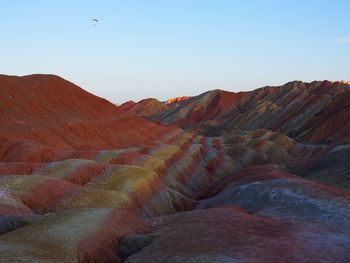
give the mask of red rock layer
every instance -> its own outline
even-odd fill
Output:
[[[174,129],[162,127],[146,121],[142,118],[125,112],[106,100],[92,95],[73,84],[56,76],[48,75],[33,75],[24,77],[0,76],[0,123],[1,127],[0,136],[0,161],[34,161],[39,162],[53,160],[60,150],[93,150],[110,149],[134,146],[145,144],[151,144],[158,138]]]
[[[119,106],[119,108],[123,110],[127,110],[132,107],[132,106],[136,104],[136,102],[132,101],[128,101],[124,103]]]
[[[118,262],[122,260],[129,262],[229,262],[233,261],[270,262],[301,261],[309,258],[310,262],[329,261],[349,262],[350,257],[349,192],[299,178],[288,171],[311,177],[326,173],[325,178],[336,185],[347,186],[348,157],[349,145],[344,144],[348,135],[345,116],[348,112],[348,94],[343,83],[317,82],[309,84],[298,82],[288,84],[281,88],[269,87],[246,93],[215,91],[168,105],[152,99],[146,99],[136,104],[128,103],[119,108],[105,100],[101,99],[58,77],[47,75],[34,75],[25,77],[0,76],[0,262]],[[205,137],[187,132],[175,126],[167,127],[150,122],[133,113],[169,124],[175,123],[184,127],[220,133],[221,137]],[[309,142],[298,141],[290,137],[308,138]],[[335,117],[343,122],[343,127],[337,124]],[[331,144],[312,144],[321,141]]]
[[[283,132],[292,136],[307,139],[313,142],[320,142],[349,141],[349,134],[348,119],[350,119],[349,110],[349,98],[350,90],[348,84],[340,82],[318,81],[307,83],[296,81],[277,87],[266,87],[249,92],[241,92],[237,93],[218,90],[210,91],[194,97],[184,103],[176,105],[168,109],[159,111],[156,115],[152,111],[152,116],[143,115],[154,121],[169,124],[175,124],[185,128],[195,128],[200,131],[210,127],[217,129],[238,128],[242,130],[250,130],[260,128]]]
[[[187,133],[176,127],[164,127],[148,121],[134,114],[126,112],[105,100],[88,93],[73,84],[55,76],[41,75],[22,77],[0,76],[0,103],[1,107],[0,130],[0,247],[1,261],[12,262],[30,261],[35,262],[115,262],[119,260],[115,246],[121,236],[143,232],[148,229],[148,218],[192,209],[205,194],[213,183],[233,171],[229,158],[223,153],[220,141]]]
[[[150,99],[146,99],[142,100],[135,104],[131,105],[127,102],[126,104],[120,105],[122,109],[132,113],[138,114],[140,116],[144,117],[149,118],[157,114],[158,112],[166,110],[170,107],[169,106],[157,100],[158,99],[148,98]]]

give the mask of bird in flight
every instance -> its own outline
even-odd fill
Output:
[[[91,20],[93,21],[91,22],[94,22],[95,26],[99,21],[99,20],[95,18]]]

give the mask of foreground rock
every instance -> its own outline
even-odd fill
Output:
[[[312,182],[306,181],[282,171],[275,166],[252,166],[235,173],[219,182],[213,190],[216,194],[211,198],[201,201],[194,211],[179,213],[175,215],[159,217],[154,219],[149,233],[142,235],[130,235],[120,240],[119,253],[126,262],[255,262],[348,262],[350,258],[350,228],[348,223],[350,219],[350,192]]]
[[[196,262],[200,263],[219,262],[229,263],[234,262],[347,262],[350,258],[350,234],[336,233],[324,228],[308,224],[259,216],[250,214],[241,209],[234,206],[221,207],[180,213],[175,215],[157,218],[153,220],[151,233],[142,236],[138,235],[125,238],[120,241],[120,254],[125,255],[129,252],[137,252],[127,256],[125,262],[136,263],[151,263],[160,262],[165,263]],[[130,251],[122,250],[125,242]]]

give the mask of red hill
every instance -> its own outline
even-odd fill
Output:
[[[349,127],[349,91],[346,83],[317,82],[309,83],[293,82],[280,87],[267,87],[250,92],[237,93],[215,90],[194,97],[174,100],[170,105],[153,99],[146,99],[137,103],[129,102],[118,107],[85,91],[60,77],[49,75],[33,75],[22,77],[0,76],[0,262],[247,262],[299,262],[307,259],[311,262],[348,262],[350,258],[350,191],[349,167],[350,162]],[[188,133],[179,127],[158,125],[145,119],[176,125],[192,130]],[[207,133],[213,137],[205,137],[194,132]]]
[[[46,160],[52,159],[58,150],[92,150],[128,147],[151,143],[165,133],[171,130],[146,121],[138,116],[125,112],[106,100],[93,95],[73,84],[59,77],[51,75],[33,75],[21,77],[7,76],[1,75],[0,80],[0,102],[1,106],[0,119],[1,128],[0,139],[1,146],[0,159],[8,161],[14,158],[18,161],[23,161],[27,159]],[[16,153],[16,158],[12,152]]]
[[[253,91],[237,93],[219,90],[210,91],[186,100],[167,109],[160,110],[157,114],[148,115],[145,113],[141,114],[151,120],[168,124],[175,124],[185,128],[197,128],[232,129],[249,130],[261,128],[286,133],[292,136],[310,140],[314,142],[350,141],[350,122],[346,121],[350,118],[349,96],[350,92],[349,85],[344,82],[317,81],[310,83],[306,83],[299,81],[294,81],[281,86],[261,88]]]

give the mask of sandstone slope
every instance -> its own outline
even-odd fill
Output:
[[[267,87],[251,92],[234,93],[215,90],[195,97],[175,99],[165,103],[150,98],[137,103],[129,102],[118,107],[85,91],[64,79],[51,75],[32,75],[23,77],[0,76],[0,262],[331,262],[350,262],[350,205],[349,154],[349,91],[347,83],[316,82],[310,83],[292,82],[280,87]]]
[[[187,133],[176,127],[166,127],[155,124],[131,113],[127,113],[105,100],[88,93],[80,88],[56,76],[46,75],[34,75],[22,77],[0,76],[1,125],[0,170],[0,262],[117,262],[119,258],[115,245],[121,236],[145,231],[149,228],[148,220],[156,216],[175,213],[193,208],[214,182],[233,171],[229,157],[225,155],[216,140]]]

